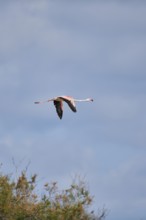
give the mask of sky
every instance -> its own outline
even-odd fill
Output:
[[[91,195],[95,197],[93,205],[95,211],[104,207],[108,210],[107,220],[146,220],[146,214],[146,101],[146,18],[146,1],[139,0],[89,0],[61,0],[31,0],[11,1],[0,1],[0,98],[1,102],[0,113],[0,161],[3,165],[1,169],[7,173],[11,173],[17,168],[21,169],[29,164],[29,172],[38,174],[39,184],[51,181],[58,181],[59,187],[67,188],[76,174],[86,179]],[[94,99],[94,103],[76,103],[77,113],[73,113],[65,102],[63,119],[59,120],[52,102],[42,105],[34,105],[34,101],[49,99],[61,95],[68,95],[80,99],[90,97]]]

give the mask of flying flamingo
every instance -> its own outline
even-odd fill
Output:
[[[75,102],[84,102],[93,101],[93,99],[92,98],[80,99],[74,99],[73,97],[67,96],[60,96],[58,97],[54,97],[56,98],[49,99],[45,101],[37,101],[33,103],[38,104],[39,104],[47,102],[53,101],[56,109],[56,111],[60,119],[62,119],[63,113],[63,101],[67,103],[72,111],[74,112],[78,111],[76,109]]]

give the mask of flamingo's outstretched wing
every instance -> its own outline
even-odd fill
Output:
[[[74,103],[73,99],[69,99],[64,97],[58,97],[60,98],[68,104],[70,108],[73,112],[77,112],[76,106],[75,105],[75,101]]]
[[[56,109],[56,111],[60,119],[62,119],[63,113],[63,105],[62,101],[58,101],[54,100],[54,104]]]

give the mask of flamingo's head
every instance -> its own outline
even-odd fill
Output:
[[[93,103],[93,99],[91,98],[87,98],[87,101],[92,101]]]

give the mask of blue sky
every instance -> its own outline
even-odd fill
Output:
[[[137,1],[105,1],[59,1],[43,0],[8,1],[0,2],[0,98],[1,102],[0,115],[0,161],[3,165],[3,170],[9,174],[14,170],[13,157],[17,166],[23,167],[30,161],[29,173],[38,173],[41,184],[47,181],[58,181],[60,186],[64,188],[70,184],[73,176],[77,174],[85,177],[92,195],[94,195],[94,210],[105,206],[109,211],[107,220],[133,220],[146,219],[146,117],[146,36],[146,2],[141,0]],[[68,95],[78,98],[94,97],[94,103],[77,103],[77,112],[75,115],[64,103],[64,115],[61,121],[57,116],[53,104],[33,105],[34,101],[48,99],[60,95]]]

